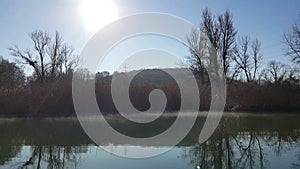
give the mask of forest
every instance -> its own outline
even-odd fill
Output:
[[[187,37],[190,55],[186,57],[186,63],[196,77],[201,99],[199,111],[205,111],[209,109],[211,97],[210,83],[202,52],[201,34],[205,34],[215,49],[226,79],[227,89],[225,112],[236,112],[277,113],[300,112],[300,18],[287,31],[282,33],[282,41],[285,45],[282,56],[284,58],[290,58],[290,64],[284,64],[277,60],[273,60],[263,65],[264,56],[261,51],[261,43],[259,39],[239,32],[234,25],[233,14],[229,11],[219,14],[212,14],[209,9],[202,10],[200,26],[193,29]],[[76,116],[72,99],[72,78],[78,62],[78,57],[72,46],[65,42],[61,34],[55,31],[54,36],[43,30],[36,30],[29,34],[32,44],[32,49],[24,49],[15,44],[7,48],[14,61],[9,60],[5,57],[0,57],[0,105],[1,109],[0,116],[5,117],[51,117]],[[144,69],[133,80],[130,86],[129,92],[132,103],[137,109],[143,111],[149,109],[150,105],[148,99],[149,93],[154,89],[160,89],[164,91],[167,97],[166,112],[177,112],[180,107],[180,91],[174,79],[162,70],[156,69]],[[95,91],[100,110],[108,114],[118,114],[111,97],[111,81],[113,76],[125,76],[133,72],[116,72],[112,73],[105,71],[94,74],[86,70],[82,70],[81,80],[88,83],[91,78],[95,78]],[[33,72],[30,76],[25,76],[24,67],[32,68]],[[173,68],[169,71],[179,72],[180,68]]]

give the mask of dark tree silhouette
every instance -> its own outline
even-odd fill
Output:
[[[205,62],[201,57],[206,53],[203,49],[207,48],[207,43],[203,43],[203,36],[201,36],[201,32],[202,33],[207,36],[208,40],[209,40],[211,45],[215,48],[216,54],[220,59],[223,64],[219,66],[221,66],[224,72],[225,76],[228,76],[231,59],[232,50],[237,32],[233,25],[233,16],[229,11],[225,11],[225,13],[217,16],[217,17],[213,16],[211,12],[207,8],[202,11],[202,22],[199,28],[194,28],[188,37],[188,42],[189,48],[191,55],[187,57],[193,71],[200,72],[204,72],[204,66]]]
[[[47,80],[52,80],[56,77],[63,73],[68,74],[76,65],[77,59],[73,54],[73,50],[68,44],[64,43],[61,37],[57,31],[53,40],[49,34],[40,30],[35,30],[37,31],[32,32],[29,36],[33,43],[33,49],[28,49],[24,51],[19,48],[17,44],[13,46],[8,48],[12,56],[16,57],[19,63],[31,66],[34,70],[34,74],[39,82],[43,83]]]
[[[234,78],[238,73],[243,72],[247,82],[251,82],[256,80],[259,65],[262,59],[262,54],[261,56],[260,49],[261,43],[256,39],[252,41],[251,40],[249,36],[242,36],[237,41],[233,50],[233,60],[235,64],[235,69],[232,77]]]
[[[217,16],[217,20],[215,20],[215,16],[212,15],[210,11],[206,8],[202,13],[202,22],[200,28],[201,31],[207,36],[214,47],[216,48],[218,56],[219,56],[222,62],[222,66],[225,74],[225,76],[227,76],[229,71],[231,56],[231,52],[235,39],[237,32],[238,31],[234,28],[233,21],[233,16],[228,10],[223,14],[221,14]]]
[[[7,88],[14,88],[22,86],[25,84],[25,75],[22,69],[18,67],[15,63],[12,63],[7,60],[5,60],[2,58],[0,58],[0,87]]]
[[[262,73],[266,81],[271,82],[278,83],[282,82],[287,79],[290,67],[289,66],[284,64],[280,62],[274,61],[270,61],[268,64],[267,68],[264,69]]]
[[[283,35],[284,43],[285,43],[287,47],[285,53],[286,55],[291,56],[293,62],[297,64],[300,64],[300,15],[299,13],[298,21],[293,25],[291,30]]]

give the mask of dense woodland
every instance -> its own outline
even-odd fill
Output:
[[[227,86],[227,95],[225,111],[236,112],[300,112],[300,72],[299,68],[300,60],[300,20],[291,26],[290,30],[284,33],[282,37],[285,48],[282,55],[283,59],[291,58],[291,64],[287,65],[275,60],[262,65],[263,57],[261,50],[261,43],[258,38],[242,34],[234,27],[233,16],[229,11],[215,15],[206,9],[202,11],[201,23],[188,36],[188,46],[191,54],[186,58],[187,64],[192,71],[197,80],[201,98],[199,110],[204,111],[209,109],[211,96],[210,83],[208,76],[208,68],[212,63],[213,58],[205,58],[203,50],[203,41],[200,34],[205,34],[207,38],[214,47],[217,59],[221,61],[219,67],[223,70]],[[61,35],[57,31],[54,36],[46,32],[37,30],[28,35],[33,43],[32,49],[23,49],[17,45],[12,45],[8,49],[15,62],[10,61],[1,56],[0,61],[0,116],[11,117],[22,117],[71,116],[75,115],[72,99],[72,78],[78,62],[78,58],[69,44],[65,43]],[[134,106],[139,110],[147,110],[150,106],[148,99],[150,91],[157,88],[162,89],[166,94],[168,100],[166,108],[166,112],[177,112],[180,107],[180,92],[175,80],[160,69],[142,70],[135,78],[130,85],[130,98]],[[111,97],[111,82],[112,76],[125,76],[133,72],[116,72],[112,74],[108,72],[89,73],[88,70],[82,70],[82,80],[88,82],[91,78],[95,78],[95,92],[100,109],[107,114],[117,114]],[[30,67],[33,71],[32,76],[25,76],[24,66]],[[179,69],[169,69],[175,73],[180,72]]]

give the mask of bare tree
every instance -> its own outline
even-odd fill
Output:
[[[48,54],[50,58],[51,62],[50,63],[50,76],[52,79],[56,76],[57,67],[61,64],[59,63],[61,58],[60,57],[61,48],[62,42],[62,37],[56,31],[55,38],[52,44],[49,45],[48,50]]]
[[[30,34],[30,37],[34,44],[34,48],[37,53],[38,53],[40,66],[40,79],[43,83],[45,79],[46,68],[45,67],[45,63],[46,55],[45,57],[47,47],[49,44],[51,40],[51,39],[48,33],[46,32],[39,31],[35,31]]]
[[[287,33],[285,33],[283,37],[284,39],[284,43],[286,44],[287,48],[285,52],[286,55],[291,56],[293,62],[297,64],[300,64],[300,14],[298,19],[299,19],[298,23],[295,23],[292,27],[291,31]]]
[[[233,17],[228,10],[222,15],[219,15],[218,20],[221,33],[220,38],[220,54],[223,65],[225,76],[228,75],[229,68],[230,64],[230,56],[232,47],[235,41],[235,39],[237,32],[234,27],[233,24]]]
[[[233,25],[233,18],[229,11],[227,11],[223,14],[217,16],[217,21],[210,11],[206,8],[202,13],[202,21],[199,31],[194,28],[188,38],[189,46],[191,52],[191,56],[188,59],[191,63],[193,69],[200,70],[202,69],[203,63],[199,57],[201,55],[203,44],[201,44],[201,33],[204,33],[206,35],[210,42],[216,50],[216,52],[222,63],[222,66],[225,76],[228,75],[231,58],[230,59],[231,52],[235,38],[237,32]]]
[[[289,66],[286,65],[276,61],[270,61],[267,67],[263,70],[263,74],[265,79],[266,80],[270,82],[278,83],[282,82],[287,79],[289,70],[290,69]]]
[[[263,57],[261,53],[260,52],[261,46],[261,42],[257,39],[255,39],[252,43],[251,47],[252,47],[253,62],[254,66],[253,74],[253,78],[254,80],[257,76],[258,69],[262,60],[262,56]]]
[[[14,56],[17,59],[19,63],[31,66],[34,70],[34,74],[37,78],[37,80],[43,83],[47,80],[52,80],[56,77],[63,73],[68,73],[76,64],[76,58],[73,54],[73,50],[70,46],[63,42],[62,38],[57,31],[53,41],[49,34],[40,30],[36,30],[29,35],[34,45],[33,49],[29,50],[21,50],[16,44],[8,49],[13,57]]]
[[[261,43],[256,39],[252,41],[251,40],[249,36],[242,36],[237,41],[233,50],[233,60],[236,65],[235,70],[236,68],[235,72],[238,73],[243,72],[246,78],[247,82],[250,82],[255,80],[257,76],[257,72],[259,67],[259,65],[262,59],[262,54],[261,56],[260,49]]]
[[[195,72],[200,73],[203,71],[205,71],[205,67],[203,64],[202,57],[204,54],[203,48],[203,44],[201,41],[201,33],[198,29],[194,28],[190,34],[187,40],[188,40],[188,42],[190,54],[187,58],[190,65],[191,70]]]
[[[74,51],[72,47],[67,45],[68,44],[64,44],[62,47],[61,52],[59,66],[60,66],[59,69],[60,74],[63,74],[65,72],[67,75],[73,72],[74,68],[76,67],[78,62],[78,57],[72,53],[74,52]]]
[[[190,65],[190,68],[200,76],[202,83],[208,82],[209,75],[207,74],[210,74],[210,78],[219,79],[225,75],[222,73],[223,67],[219,64],[218,60],[220,60],[220,58],[218,58],[217,51],[214,46],[209,39],[203,32],[196,28],[194,28],[188,38],[188,43],[190,52],[190,56],[187,57],[188,61]]]

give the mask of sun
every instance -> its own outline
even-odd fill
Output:
[[[80,13],[85,26],[86,30],[94,32],[97,31],[106,25],[117,19],[118,15],[117,7],[116,6],[112,0],[82,0],[81,4],[80,5]]]

